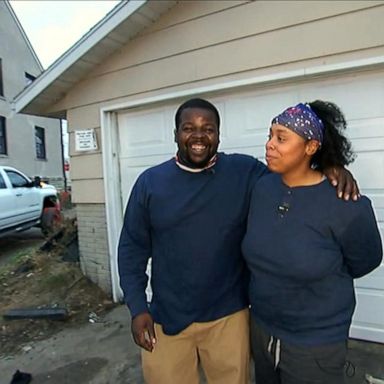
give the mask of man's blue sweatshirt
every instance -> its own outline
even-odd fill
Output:
[[[146,269],[148,259],[152,257],[152,269],[151,284],[153,295],[149,310],[156,322],[162,325],[164,332],[171,335],[179,333],[193,322],[203,322],[215,320],[233,313],[248,306],[247,291],[248,276],[241,251],[241,242],[245,232],[251,188],[255,181],[266,172],[266,167],[254,158],[244,155],[219,153],[215,166],[202,172],[193,173],[180,169],[173,159],[149,169],[140,175],[132,191],[125,214],[118,250],[118,259],[120,282],[126,302],[133,317],[148,310],[145,292],[147,282]]]

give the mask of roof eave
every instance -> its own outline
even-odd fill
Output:
[[[12,108],[15,113],[37,114],[35,108],[32,110],[29,108],[30,104],[62,74],[78,61],[84,55],[102,39],[115,29],[115,28],[150,0],[136,0],[134,1],[123,2],[115,7],[110,13],[97,24],[72,47],[60,57],[44,72],[32,83],[14,98],[12,104]],[[51,117],[57,114],[62,116],[65,111],[57,112],[53,112],[39,111],[39,115],[47,116]]]

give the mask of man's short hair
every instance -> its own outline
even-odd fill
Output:
[[[178,128],[180,123],[182,111],[188,108],[196,108],[205,109],[213,112],[216,118],[217,122],[217,127],[219,130],[220,124],[220,117],[219,113],[217,109],[213,104],[208,101],[204,99],[198,98],[194,98],[186,101],[182,104],[179,107],[176,112],[175,117],[175,125],[176,131]]]

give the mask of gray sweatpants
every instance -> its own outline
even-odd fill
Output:
[[[268,334],[251,318],[251,340],[252,352],[255,365],[255,374],[256,384],[342,384],[344,381],[344,370],[347,348],[347,341],[315,347],[299,346],[286,343]]]

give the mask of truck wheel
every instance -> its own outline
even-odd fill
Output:
[[[43,235],[47,236],[48,235],[54,232],[54,231],[57,227],[59,221],[58,217],[57,208],[55,207],[46,207],[48,208],[44,208],[43,213],[41,219],[41,227]]]

